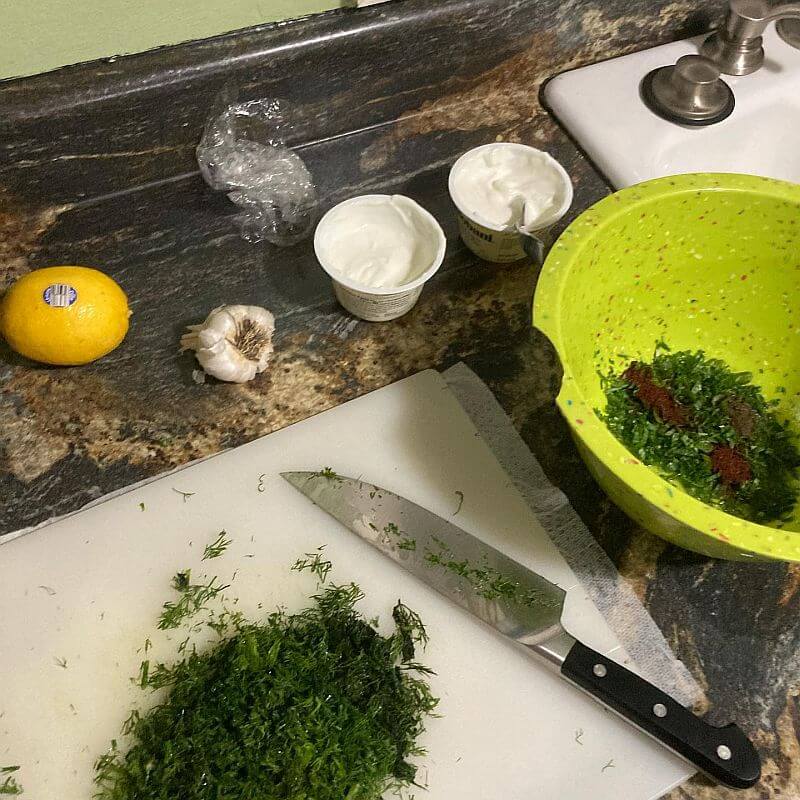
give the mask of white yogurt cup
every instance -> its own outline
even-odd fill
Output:
[[[497,263],[513,262],[526,257],[532,250],[539,251],[543,248],[546,229],[560,220],[572,204],[573,196],[573,187],[569,176],[561,164],[544,151],[519,143],[495,142],[472,149],[463,154],[451,168],[448,185],[451,198],[457,209],[460,235],[467,247],[480,258]],[[490,219],[478,210],[463,186],[462,179],[473,161],[484,153],[504,149],[524,155],[534,155],[539,163],[545,165],[557,187],[554,205],[540,215],[524,224],[522,220],[517,221]]]
[[[442,266],[447,240],[437,220],[416,202],[405,196],[372,194],[355,197],[334,206],[320,220],[314,236],[314,248],[318,261],[332,279],[335,295],[344,308],[359,318],[369,321],[388,321],[404,315],[416,304],[425,283]]]

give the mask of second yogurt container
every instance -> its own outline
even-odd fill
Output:
[[[546,152],[524,144],[497,142],[478,147],[464,153],[453,165],[449,178],[449,193],[458,211],[458,222],[462,240],[477,255],[485,260],[499,263],[516,261],[527,256],[525,236],[539,247],[542,232],[560,219],[570,207],[573,197],[572,183],[562,165]]]

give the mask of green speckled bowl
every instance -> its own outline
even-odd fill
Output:
[[[612,499],[641,525],[673,543],[710,556],[735,559],[754,558],[800,561],[800,507],[791,521],[779,528],[750,523],[695,499],[639,462],[610,432],[594,412],[606,405],[597,373],[637,358],[650,360],[656,341],[663,338],[673,350],[699,349],[724,360],[732,369],[750,371],[768,398],[780,399],[779,413],[800,431],[800,185],[736,174],[694,174],[657,179],[612,194],[579,216],[556,242],[543,267],[534,299],[534,324],[548,336],[558,353],[565,373],[557,401],[590,470]]]

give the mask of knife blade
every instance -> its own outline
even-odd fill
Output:
[[[349,529],[427,585],[534,654],[576,686],[718,782],[734,788],[749,788],[759,780],[761,768],[759,755],[743,731],[733,723],[722,727],[712,726],[642,678],[572,637],[560,623],[566,591],[460,528],[411,501],[378,486],[326,470],[322,472],[290,472],[281,474],[291,485]]]

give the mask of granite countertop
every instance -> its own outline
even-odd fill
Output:
[[[36,367],[3,348],[0,358],[0,536],[71,511],[113,490],[262,435],[431,366],[440,370],[462,359],[490,386],[553,482],[561,487],[704,689],[712,722],[736,721],[754,738],[763,758],[763,780],[741,798],[800,798],[800,566],[713,561],[675,548],[644,532],[613,506],[589,476],[554,405],[561,373],[551,345],[529,323],[536,270],[525,262],[499,267],[478,261],[460,242],[445,182],[450,163],[467,148],[489,141],[521,141],[548,149],[564,165],[575,183],[575,202],[566,223],[610,189],[539,103],[541,81],[562,70],[707,28],[688,2],[633,1],[407,0],[386,10],[330,15],[106,64],[100,63],[0,85],[0,100],[10,108],[0,158],[0,288],[29,269],[56,263],[96,264],[117,279],[129,294],[133,311],[131,331],[120,349],[84,369]],[[402,192],[420,201],[441,222],[449,240],[445,262],[411,313],[393,323],[369,324],[350,317],[337,305],[308,241],[287,249],[244,243],[232,225],[233,205],[206,187],[194,169],[192,150],[212,97],[224,80],[236,79],[251,97],[281,88],[293,98],[298,117],[296,143],[319,185],[324,206],[365,191]],[[268,306],[277,317],[275,362],[270,370],[244,386],[193,382],[194,358],[177,350],[180,333],[217,305],[235,302]],[[670,795],[671,800],[721,800],[735,795],[698,777]],[[422,61],[404,46],[423,23],[417,44],[432,54]],[[291,65],[293,82],[280,84],[278,65]],[[319,44],[334,30],[348,45]],[[165,127],[164,107],[179,121]]]

